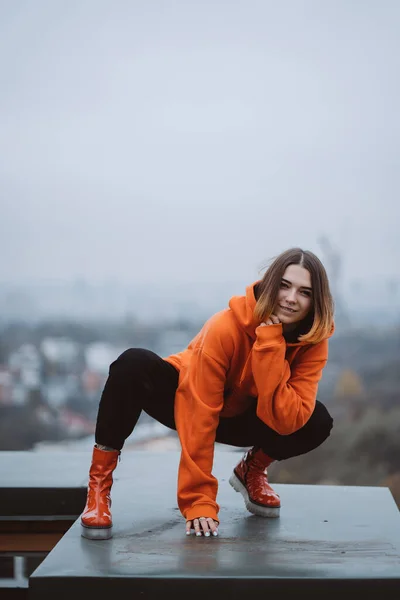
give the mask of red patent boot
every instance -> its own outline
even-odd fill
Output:
[[[92,462],[90,468],[88,489],[86,505],[81,517],[81,535],[86,538],[96,540],[104,540],[112,537],[112,529],[111,500],[110,493],[113,480],[112,474],[116,467],[120,453],[118,450],[112,451],[101,450],[95,446],[93,450]]]
[[[279,517],[280,511],[280,497],[272,488],[268,482],[267,467],[275,460],[267,456],[261,449],[251,448],[244,456],[235,468],[229,480],[230,485],[237,491],[241,493],[245,501],[246,508],[251,512],[256,515],[264,517]]]

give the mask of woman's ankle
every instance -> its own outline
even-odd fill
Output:
[[[104,451],[108,451],[113,452],[117,451],[117,450],[111,447],[110,447],[96,443],[95,446],[96,448]]]

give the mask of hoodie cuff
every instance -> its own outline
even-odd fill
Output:
[[[218,518],[216,509],[209,504],[196,504],[195,506],[187,510],[185,516],[186,521],[192,521],[197,518],[202,517],[211,518],[219,523],[219,518]]]
[[[284,341],[283,334],[283,328],[281,323],[272,325],[260,326],[256,327],[256,340],[253,347],[260,349],[264,347],[268,347],[280,344]]]

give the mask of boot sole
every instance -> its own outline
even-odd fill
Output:
[[[229,480],[230,484],[235,491],[241,493],[244,499],[247,510],[253,514],[259,516],[267,518],[278,518],[280,515],[280,507],[268,507],[262,506],[253,502],[249,497],[247,490],[235,473],[234,471]]]
[[[108,527],[92,527],[86,526],[81,523],[81,536],[87,539],[94,540],[106,540],[112,538],[112,526]]]

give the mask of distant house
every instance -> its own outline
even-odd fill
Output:
[[[86,346],[84,350],[84,358],[87,369],[92,372],[98,373],[104,376],[108,376],[109,366],[125,349],[126,348],[118,348],[111,344],[104,342],[95,342]]]
[[[12,393],[13,383],[12,374],[9,368],[5,365],[0,365],[0,405],[8,405],[12,403]]]
[[[64,373],[65,374],[75,370],[75,368],[79,362],[81,347],[79,343],[66,337],[45,337],[41,343],[40,349],[45,359],[48,363],[56,365],[58,373]]]
[[[41,377],[42,361],[39,350],[32,344],[23,344],[15,351],[10,354],[8,361],[8,368],[12,378],[11,404],[16,405],[22,405],[26,404],[31,392],[39,390],[41,386]]]
[[[23,344],[15,351],[10,354],[8,361],[8,366],[12,373],[14,378],[22,383],[32,389],[40,386],[40,375],[42,362],[39,351],[37,349],[33,344]]]

